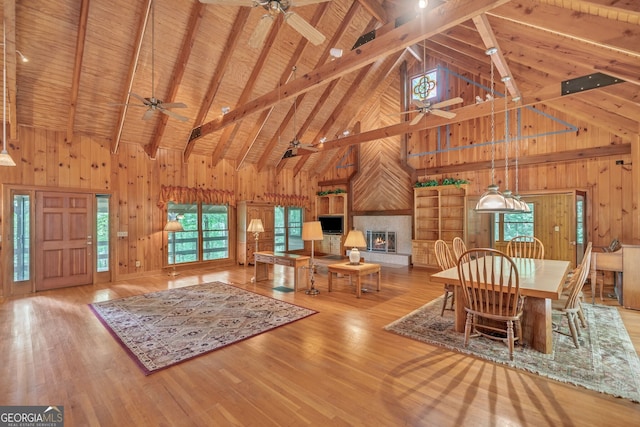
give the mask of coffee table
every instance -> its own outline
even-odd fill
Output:
[[[373,274],[377,274],[377,291],[380,291],[380,265],[372,263],[362,263],[356,264],[344,263],[328,264],[328,287],[329,293],[332,289],[333,274],[341,274],[348,275],[351,280],[354,276],[356,280],[356,297],[360,298],[362,291],[362,276]]]

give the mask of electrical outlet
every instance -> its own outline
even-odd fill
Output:
[[[117,233],[117,237],[128,237],[128,232],[126,231],[118,231]]]
[[[136,268],[140,268],[141,266],[141,261],[137,260],[135,262],[135,266]]]

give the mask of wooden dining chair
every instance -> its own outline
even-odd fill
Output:
[[[434,247],[437,262],[442,271],[452,268],[456,266],[456,262],[449,248],[444,240],[436,240]],[[449,299],[451,302],[450,310],[454,310],[455,298],[455,285],[449,284],[445,284],[444,287],[445,292],[443,304],[441,312],[442,317],[446,308],[447,302]]]
[[[456,263],[460,261],[460,258],[463,253],[467,251],[467,248],[465,243],[463,239],[459,237],[455,237],[452,242],[453,250],[456,261]],[[469,261],[468,260],[468,259],[463,260],[463,262]]]
[[[508,346],[510,359],[513,360],[513,354],[515,343],[522,340],[522,331],[521,320],[524,300],[520,293],[518,270],[513,260],[503,252],[492,249],[479,248],[467,251],[461,256],[467,256],[473,261],[466,263],[459,263],[457,267],[465,301],[466,316],[464,346],[468,346],[469,338],[480,336],[504,342]]]
[[[554,332],[564,334],[572,337],[575,347],[580,348],[579,340],[580,334],[580,327],[585,328],[587,326],[582,307],[581,297],[583,288],[589,273],[591,260],[590,251],[590,244],[586,247],[589,252],[588,257],[583,258],[583,262],[579,265],[572,276],[568,287],[569,291],[568,295],[552,302],[553,311],[561,313],[567,320],[569,331],[568,333],[561,329],[561,324],[554,324],[553,327]]]
[[[507,243],[506,254],[511,257],[522,258],[544,259],[544,245],[540,240],[532,236],[516,236]]]

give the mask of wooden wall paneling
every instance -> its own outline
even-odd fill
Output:
[[[119,196],[118,213],[118,221],[117,232],[128,232],[129,226],[129,214],[128,205],[130,200],[128,189],[128,152],[130,144],[122,144],[118,154],[118,162],[117,191]],[[129,257],[129,237],[118,237],[117,252],[118,260],[116,273],[119,275],[127,274],[127,261]]]
[[[640,244],[640,165],[640,139],[640,126],[639,124],[637,135],[632,139],[631,146],[632,146],[631,153],[631,164],[637,164],[636,168],[632,168],[630,176],[631,187],[633,190],[630,198],[632,205],[632,228],[632,235],[631,242],[634,244]]]
[[[82,154],[82,149],[81,138],[78,136],[74,136],[71,141],[67,143],[68,147],[68,156],[67,160],[68,176],[69,181],[67,186],[74,188],[82,188],[81,177],[81,170],[80,166]]]
[[[129,220],[135,224],[133,233],[135,234],[134,239],[130,239],[131,249],[129,263],[129,273],[137,272],[136,261],[142,262],[146,257],[147,253],[145,241],[151,233],[153,224],[150,209],[150,191],[149,186],[152,179],[151,168],[147,169],[147,164],[155,161],[148,159],[141,147],[136,146],[135,165],[135,171],[129,170],[130,176],[130,181],[135,192],[135,199],[129,203],[130,212],[135,216]]]
[[[21,127],[19,135],[21,140],[21,144],[31,146],[32,148],[31,152],[34,157],[25,157],[27,164],[31,163],[33,168],[33,185],[39,186],[43,186],[47,185],[47,154],[48,152],[46,134],[41,131],[37,132],[31,129],[26,129]],[[25,180],[28,184],[30,180]]]
[[[128,227],[127,225],[129,247],[127,257],[124,261],[126,268],[125,270],[127,274],[135,273],[135,261],[137,254],[138,226],[138,209],[137,211],[139,197],[142,196],[138,192],[138,163],[137,159],[139,154],[142,157],[146,157],[142,149],[138,150],[138,146],[133,144],[128,144],[126,150],[124,150],[128,166],[126,172],[127,177],[126,180],[127,207]]]
[[[19,151],[11,149],[15,145],[12,141],[8,140],[8,151],[9,153],[16,163],[16,169],[19,169],[20,180],[16,181],[26,184],[24,185],[34,185],[39,174],[35,166],[35,160],[37,157],[37,148],[35,138],[31,138],[30,140],[20,140],[20,149]]]
[[[46,160],[46,166],[47,176],[46,185],[56,187],[58,186],[58,173],[57,169],[58,157],[58,141],[56,141],[54,137],[55,133],[47,131],[45,131],[46,145],[47,149]]]
[[[79,156],[77,164],[78,180],[81,189],[91,189],[95,187],[95,189],[103,188],[104,183],[96,181],[95,184],[92,180],[92,153],[96,151],[100,152],[100,143],[98,139],[94,142],[93,138],[83,135],[77,134],[73,137],[79,139]],[[106,158],[109,158],[108,153]]]

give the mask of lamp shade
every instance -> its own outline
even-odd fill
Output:
[[[2,150],[2,152],[0,152],[0,166],[16,166],[16,164],[6,150]]]
[[[165,231],[176,232],[184,231],[182,224],[176,219],[170,219],[166,224],[164,228]]]
[[[351,247],[355,248],[366,247],[367,245],[365,238],[361,230],[350,230],[348,234],[344,243],[344,247]]]
[[[302,241],[310,241],[323,240],[323,234],[321,224],[319,221],[313,221],[309,222],[304,222],[302,229]]]
[[[261,219],[257,218],[258,219],[251,219],[249,226],[247,230],[249,232],[256,233],[260,233],[264,232],[264,227],[262,222]]]
[[[509,209],[506,204],[504,196],[498,191],[498,185],[493,184],[487,187],[487,191],[480,198],[475,208],[476,212],[487,213],[498,213],[512,211],[513,208]]]

